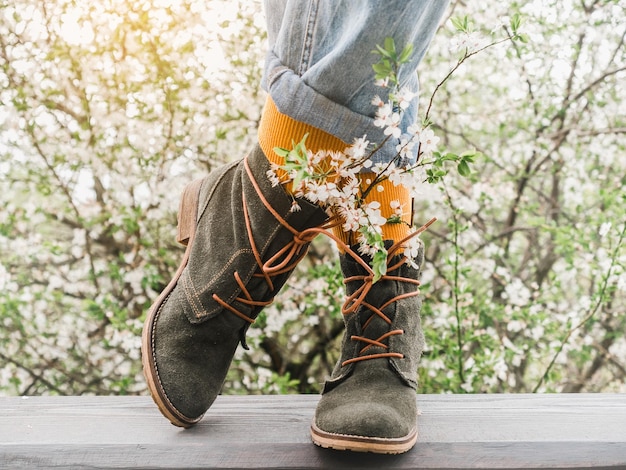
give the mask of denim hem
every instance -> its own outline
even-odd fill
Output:
[[[355,112],[346,107],[331,100],[318,92],[310,86],[292,70],[282,64],[277,56],[271,51],[267,55],[266,77],[264,77],[263,86],[269,93],[273,101],[280,112],[296,120],[318,128],[340,139],[348,145],[352,144],[355,139],[365,136],[370,143],[378,145],[386,139],[383,129],[375,126],[373,118]],[[388,162],[397,154],[396,147],[401,140],[392,138],[371,158],[375,162]]]

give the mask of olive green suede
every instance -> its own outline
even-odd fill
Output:
[[[387,274],[391,279],[385,277],[372,285],[362,304],[355,312],[344,315],[346,329],[343,339],[341,356],[331,376],[324,385],[321,398],[316,410],[312,432],[314,441],[322,445],[315,436],[323,433],[331,442],[333,435],[338,437],[339,448],[351,449],[350,440],[360,442],[358,450],[371,450],[375,452],[388,452],[384,449],[384,440],[410,438],[417,435],[417,414],[416,395],[418,362],[424,346],[424,338],[420,319],[421,301],[418,295],[396,300],[381,310],[391,321],[391,325],[369,309],[366,304],[378,309],[395,297],[417,291],[418,285],[393,278],[418,279],[421,271],[403,263],[399,268]],[[348,255],[341,255],[341,268],[346,279],[355,276],[364,276],[368,274],[362,266]],[[402,330],[403,334],[392,335],[381,341],[388,349],[373,345],[362,351],[367,343],[353,339],[354,335],[376,340],[392,330]],[[361,356],[368,356],[383,353],[401,353],[403,357],[388,357],[362,360],[343,365],[345,361]],[[363,285],[363,279],[346,282],[346,291],[349,296]],[[367,449],[367,437],[383,442],[383,450]],[[423,245],[415,262],[419,267],[423,261]],[[396,257],[387,264],[392,267],[400,258]]]
[[[327,217],[323,210],[304,201],[298,201],[302,209],[298,212],[291,212],[292,200],[280,186],[271,186],[266,173],[271,167],[263,153],[257,145],[246,158],[217,169],[204,179],[200,191],[196,232],[190,250],[187,264],[171,293],[160,304],[153,306],[155,312],[146,324],[144,354],[149,354],[149,373],[155,384],[152,394],[163,413],[163,406],[178,419],[172,423],[185,426],[193,424],[205,413],[220,392],[235,351],[240,341],[245,345],[244,339],[249,323],[224,307],[216,300],[215,296],[253,320],[263,307],[240,302],[248,297],[239,286],[242,282],[253,301],[268,301],[274,297],[287,279],[292,269],[271,277],[271,286],[262,275],[254,251],[264,263],[294,239],[294,233],[279,222],[266,206],[258,193],[262,194],[266,201],[291,228],[298,232],[322,224]],[[307,250],[304,242],[297,250],[296,261]],[[247,208],[248,226],[244,212],[244,203]]]

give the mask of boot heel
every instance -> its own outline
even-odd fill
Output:
[[[193,237],[196,229],[200,189],[203,181],[201,178],[188,184],[183,191],[179,208],[177,234],[176,241],[186,247]]]

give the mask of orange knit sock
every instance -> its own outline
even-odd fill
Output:
[[[277,147],[291,150],[307,134],[306,148],[314,153],[320,150],[343,151],[349,145],[338,138],[320,129],[299,121],[279,112],[272,99],[268,97],[259,125],[258,137],[261,148],[270,162],[280,166],[284,164],[284,157],[279,156],[273,149]],[[288,183],[283,185],[287,192],[292,194],[292,185]],[[279,169],[278,174],[280,180],[286,173]]]
[[[291,150],[307,133],[306,148],[314,153],[320,150],[339,151],[344,151],[348,145],[338,138],[320,129],[299,121],[279,112],[272,99],[268,97],[259,125],[258,137],[261,148],[270,162],[280,166],[284,164],[284,157],[279,156],[273,149],[277,147]],[[399,207],[401,211],[400,223],[388,223],[383,226],[383,239],[397,241],[402,239],[408,235],[412,221],[412,202],[408,192],[403,186],[395,186],[388,181],[383,181],[367,194],[365,202],[378,201],[381,205],[381,213],[383,217],[389,218],[395,215]],[[350,246],[358,242],[358,234],[351,232],[344,232],[340,224],[332,229],[335,235]],[[366,189],[374,178],[374,174],[362,173],[360,177],[362,190]],[[290,182],[282,185],[289,194],[293,194],[293,189]],[[285,174],[281,169],[277,171],[280,180]]]
[[[391,223],[389,222],[382,227],[383,240],[391,240],[395,242],[401,240],[409,235],[412,223],[412,200],[408,190],[403,186],[396,186],[387,180],[377,184],[365,197],[365,203],[376,201],[380,203],[380,207],[381,215],[388,219],[393,217],[399,215],[397,222]],[[346,244],[351,245],[358,243],[358,233],[352,232],[344,232],[340,226],[333,228],[333,233]],[[360,173],[362,191],[368,187],[375,176],[373,173]]]

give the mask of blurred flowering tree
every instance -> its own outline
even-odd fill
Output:
[[[261,100],[256,84],[262,55],[264,22],[255,18],[258,5],[247,2],[160,1],[50,2],[24,0],[1,5],[0,14],[1,157],[0,276],[0,389],[10,393],[122,393],[140,391],[139,336],[143,312],[170,277],[181,254],[173,239],[179,190],[190,179],[241,153],[254,136]]]
[[[626,368],[626,284],[624,239],[626,215],[626,122],[623,111],[626,95],[626,15],[619,1],[532,1],[473,6],[470,15],[481,23],[457,39],[452,57],[480,46],[486,32],[514,10],[525,16],[528,41],[491,49],[478,55],[446,83],[432,117],[447,147],[472,146],[484,155],[470,182],[452,179],[441,186],[441,196],[423,200],[424,212],[435,213],[448,223],[430,232],[431,265],[426,276],[426,327],[431,343],[422,372],[423,387],[433,390],[474,391],[624,391]],[[425,87],[433,80],[429,65],[437,69],[449,45],[439,40],[430,52]],[[465,15],[458,3],[454,15]]]
[[[264,97],[258,86],[264,51],[264,24],[260,1],[116,0],[92,2],[16,0],[0,8],[0,394],[144,393],[138,350],[144,311],[173,273],[183,251],[173,244],[179,191],[185,183],[221,163],[242,156],[253,141]],[[427,109],[442,152],[480,151],[469,180],[451,173],[438,185],[426,185],[418,204],[418,223],[435,216],[441,221],[424,234],[428,249],[422,291],[425,301],[423,316],[428,343],[420,373],[423,392],[568,391],[623,391],[626,374],[626,254],[624,249],[626,160],[626,63],[626,15],[618,1],[515,1],[466,4],[452,1],[449,16],[421,68],[423,112]],[[276,302],[261,315],[249,333],[250,351],[239,350],[224,392],[315,392],[335,361],[341,332],[342,287],[333,247],[320,238]],[[499,37],[507,37],[514,12],[522,13],[527,41],[508,42],[486,49],[464,61],[441,87],[436,87],[461,60]],[[428,100],[436,89],[432,109]]]

